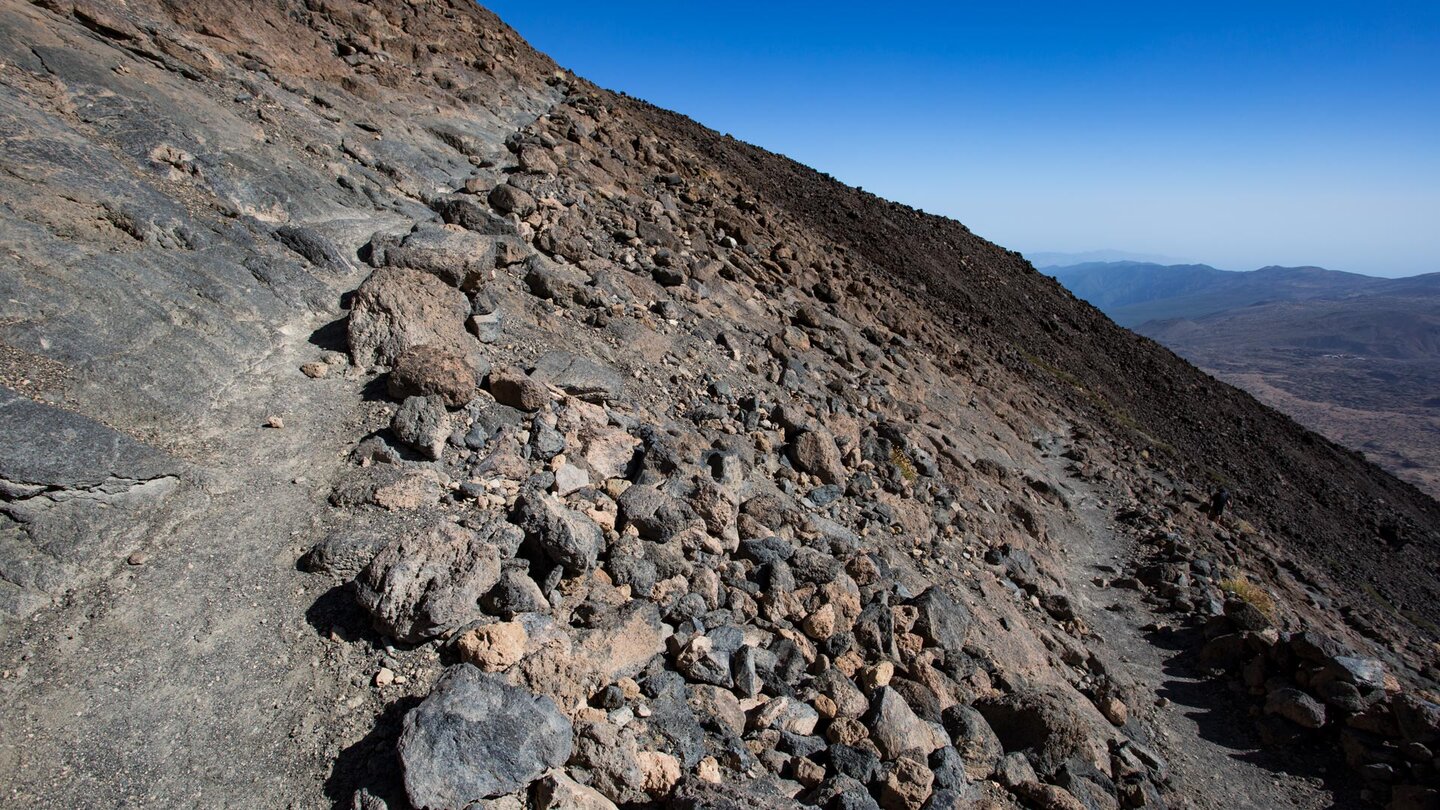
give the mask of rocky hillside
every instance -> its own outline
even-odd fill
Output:
[[[15,806],[549,808],[681,807],[1012,808],[1434,806],[1437,793],[1436,568],[1440,505],[1112,322],[1010,253],[952,222],[890,203],[559,70],[488,13],[463,1],[9,2],[0,5],[0,421],[0,693],[0,791]],[[1234,495],[1223,515],[1203,511],[1220,486]]]

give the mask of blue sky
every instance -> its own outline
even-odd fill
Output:
[[[1116,249],[1208,262],[1229,270],[1305,263],[1384,276],[1440,271],[1440,2],[1009,3],[613,3],[501,0],[486,5],[562,65],[605,87],[624,91],[893,199],[959,219],[981,235],[1022,252]]]

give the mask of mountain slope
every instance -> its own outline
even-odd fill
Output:
[[[21,806],[629,807],[712,807],[1327,806],[1360,800],[1338,751],[1390,768],[1396,797],[1432,795],[1433,773],[1392,753],[1440,732],[1423,696],[1434,686],[1438,506],[1420,493],[1113,323],[1009,252],[948,221],[845,187],[810,169],[557,70],[490,14],[466,2],[133,2],[119,7],[49,0],[0,6],[0,245],[0,366],[7,441],[0,444],[1,726],[5,798]],[[1236,495],[1230,512],[1211,520],[1198,508],[1221,483]],[[1253,707],[1207,678],[1213,670],[1231,674]]]

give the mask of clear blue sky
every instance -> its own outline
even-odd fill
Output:
[[[493,0],[487,5],[558,63],[597,83],[687,114],[710,127],[781,153],[880,195],[957,218],[985,237],[1023,252],[1116,249],[1186,258],[1238,270],[1270,264],[1312,264],[1385,276],[1440,271],[1440,2],[1390,2],[1028,3],[596,2]]]

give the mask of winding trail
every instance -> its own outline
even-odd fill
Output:
[[[1300,776],[1283,770],[1280,758],[1259,749],[1245,701],[1237,701],[1224,684],[1190,670],[1184,652],[1194,647],[1198,633],[1144,631],[1158,620],[1136,590],[1096,585],[1096,578],[1113,578],[1136,553],[1133,542],[1114,526],[1111,508],[1090,483],[1066,472],[1067,459],[1049,452],[1050,474],[1067,488],[1073,510],[1062,543],[1073,555],[1063,574],[1077,611],[1117,658],[1121,677],[1156,697],[1155,705],[1128,708],[1154,732],[1154,743],[1174,773],[1174,777],[1197,802],[1196,807],[1218,810],[1273,810],[1277,808],[1313,809],[1350,806],[1317,776]]]

